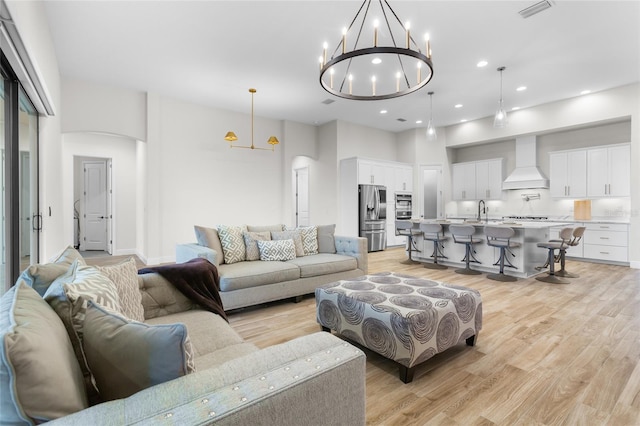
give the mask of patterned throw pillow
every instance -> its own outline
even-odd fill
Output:
[[[96,268],[115,284],[121,309],[121,313],[127,318],[141,322],[144,321],[144,309],[142,303],[142,296],[139,290],[137,268],[136,261],[132,257],[115,265],[100,267]]]
[[[276,232],[271,232],[271,240],[285,240],[289,239],[293,240],[297,257],[301,257],[305,255],[301,232],[297,230],[290,230],[286,231]]]
[[[317,226],[309,226],[307,227],[301,227],[295,228],[301,233],[305,256],[309,255],[318,254],[318,247]]]
[[[243,235],[246,248],[246,260],[249,261],[260,260],[260,252],[256,241],[268,241],[272,239],[269,231],[265,231],[263,232],[243,232]]]
[[[182,324],[149,325],[128,320],[89,301],[85,321],[83,346],[91,372],[94,376],[101,398],[106,401],[127,397],[141,390],[195,372],[194,355],[186,326]]]
[[[282,261],[291,260],[296,258],[295,246],[293,240],[288,240],[266,241],[257,241],[260,253],[260,260],[265,261]]]
[[[243,232],[246,231],[246,227],[236,226],[218,225],[218,232],[224,255],[224,263],[230,264],[242,261],[244,261],[246,257],[246,249],[243,236]]]

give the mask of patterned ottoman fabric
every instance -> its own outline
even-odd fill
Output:
[[[385,272],[331,283],[315,289],[317,321],[321,326],[336,331],[345,337],[405,366],[410,368],[453,346],[477,335],[482,326],[482,303],[480,293],[473,289],[391,272]]]

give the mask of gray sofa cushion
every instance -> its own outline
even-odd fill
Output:
[[[317,230],[318,250],[319,253],[329,253],[333,254],[336,253],[335,236],[334,238],[336,224],[332,224],[330,225],[321,225],[317,226]]]
[[[287,261],[286,263],[295,264],[300,270],[300,277],[302,278],[318,276],[348,271],[357,269],[357,261],[354,257],[336,254],[320,253],[315,255],[311,255]]]
[[[204,227],[195,225],[194,228],[195,233],[198,244],[202,246],[211,248],[217,252],[216,261],[216,265],[217,267],[220,263],[224,263],[224,255],[223,250],[218,233],[217,229]]]
[[[147,324],[155,325],[179,323],[186,325],[193,350],[196,368],[199,371],[220,365],[227,361],[258,350],[257,346],[246,342],[219,316],[207,311],[199,309],[189,310],[189,311],[172,314],[147,320]]]
[[[273,262],[261,261],[247,261],[239,263],[221,265],[218,269],[220,277],[220,288],[222,292],[259,286],[261,285],[293,280],[300,278],[300,271],[297,265],[286,262],[272,261]]]

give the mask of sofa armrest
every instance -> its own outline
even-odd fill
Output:
[[[368,271],[368,260],[367,239],[360,237],[353,237],[339,236],[335,235],[335,245],[337,254],[352,256],[357,259],[358,268],[362,270],[366,274]]]
[[[127,398],[97,405],[53,422],[53,424],[85,425],[126,424],[162,425],[166,424],[271,425],[365,425],[365,355],[359,349],[326,332],[320,332],[251,353],[210,369],[201,371],[146,389]]]
[[[196,243],[189,243],[185,244],[176,244],[176,263],[183,263],[195,258],[204,258],[208,260],[216,266],[219,266],[219,253],[215,250],[208,247],[202,246]]]

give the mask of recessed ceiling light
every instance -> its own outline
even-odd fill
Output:
[[[525,86],[521,86],[516,89],[518,91],[523,91],[527,90],[527,87]]]
[[[518,110],[521,108],[517,106],[516,106],[511,109],[514,111]]]
[[[422,124],[423,121],[422,120],[418,120],[417,119],[416,124]]]
[[[382,110],[381,109],[380,114],[385,114],[389,111],[385,110]]]
[[[467,122],[467,119],[461,119],[460,122],[462,123]]]
[[[477,67],[482,68],[480,67],[484,67],[488,65],[488,62],[486,60],[482,60],[477,63]]]
[[[372,64],[379,64],[383,61],[378,57],[375,58],[371,60]]]
[[[464,105],[460,104],[457,104],[453,106],[456,108],[460,108]]]
[[[591,93],[591,91],[589,90],[582,90],[584,91],[580,92],[581,95],[585,95]]]

